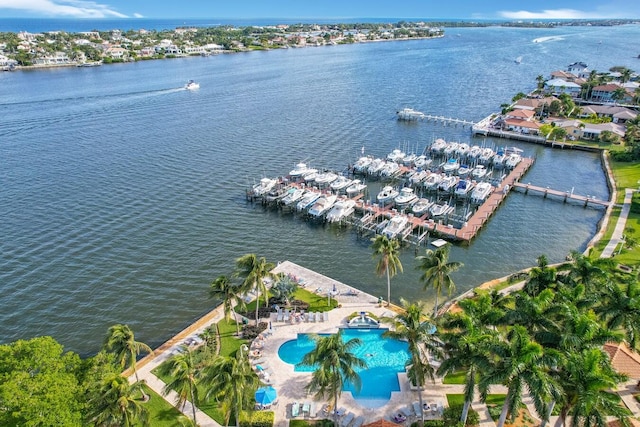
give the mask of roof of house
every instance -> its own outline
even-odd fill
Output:
[[[575,88],[580,88],[580,85],[577,84],[572,82],[557,78],[549,80],[545,83],[546,86],[551,87],[556,87]]]
[[[540,124],[536,122],[524,120],[516,118],[508,118],[504,120],[504,123],[511,126],[525,128],[534,129],[538,129],[540,128]]]
[[[535,112],[530,110],[522,109],[514,109],[514,110],[507,113],[506,116],[507,117],[515,118],[530,119],[535,116]]]
[[[622,87],[618,85],[613,83],[609,83],[607,84],[601,85],[593,87],[593,91],[608,92],[613,92],[616,90],[621,88]]]
[[[578,77],[575,75],[566,71],[560,70],[556,70],[558,71],[554,71],[550,74],[552,78],[556,79],[560,79],[568,81],[571,81]]]
[[[567,119],[565,120],[560,120],[554,121],[555,125],[562,128],[573,127],[578,128],[582,124],[584,124],[580,121],[575,119]]]
[[[640,427],[640,421],[637,420],[631,417],[628,417],[627,419],[632,427]],[[610,427],[623,427],[623,424],[621,423],[617,420],[613,420],[609,422],[608,422],[607,426]]]
[[[540,105],[541,101],[538,99],[527,98],[523,98],[516,101],[516,103],[512,106],[516,109],[534,109],[538,107]]]
[[[616,371],[623,373],[634,379],[640,379],[640,355],[631,349],[624,343],[616,344],[618,343],[606,343],[603,348],[609,355],[612,365]]]

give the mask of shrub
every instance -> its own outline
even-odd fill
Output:
[[[274,423],[274,411],[255,411],[253,412],[242,412],[240,417],[239,426],[242,427],[272,427]]]
[[[463,405],[452,405],[452,406],[445,408],[443,414],[443,421],[445,426],[457,426],[460,421],[460,417],[462,413]],[[470,407],[467,418],[465,426],[475,426],[479,424],[479,414],[474,410]]]
[[[634,213],[640,213],[640,193],[634,192],[632,198],[632,202],[630,207],[630,211]]]
[[[266,322],[261,322],[257,325],[244,325],[242,329],[242,335],[244,339],[248,340],[252,340],[256,338],[261,332],[267,329],[268,325]]]

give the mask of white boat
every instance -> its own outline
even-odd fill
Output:
[[[296,210],[300,212],[304,211],[306,209],[312,205],[321,195],[321,193],[316,191],[308,191],[301,197],[296,206]]]
[[[281,186],[275,185],[277,186],[272,187],[272,189],[266,193],[263,197],[265,201],[270,203],[275,202],[283,198],[287,195],[288,188],[285,187],[280,185]]]
[[[439,138],[434,141],[430,147],[430,151],[437,154],[442,153],[442,152],[445,148],[447,145],[446,141],[443,139]]]
[[[404,152],[399,149],[393,149],[392,152],[387,155],[387,160],[389,160],[395,162],[402,162],[403,158],[407,155]]]
[[[358,179],[354,179],[352,183],[346,190],[346,194],[350,197],[352,197],[363,192],[366,189],[367,185],[362,182]]]
[[[282,202],[282,204],[286,206],[290,206],[297,202],[301,199],[305,192],[305,190],[301,188],[291,188],[283,198],[281,202]]]
[[[469,180],[460,180],[457,184],[455,190],[454,189],[454,194],[459,197],[466,197],[470,192],[474,186],[472,182]]]
[[[469,145],[466,143],[460,143],[457,148],[455,152],[458,156],[462,157],[467,155],[469,151]]]
[[[450,206],[446,203],[442,204],[433,204],[429,210],[432,217],[438,217],[446,215],[450,213],[454,210],[454,207]]]
[[[316,218],[320,218],[326,214],[331,208],[337,200],[337,196],[332,194],[327,195],[323,195],[317,199],[313,205],[308,209],[308,214]]]
[[[338,175],[336,173],[332,172],[325,172],[316,175],[315,182],[320,185],[324,185],[329,184],[338,179]]]
[[[309,167],[304,163],[299,163],[295,165],[295,167],[289,173],[289,177],[295,178],[303,176],[308,173],[309,173]]]
[[[384,159],[376,158],[371,162],[367,168],[367,173],[370,175],[378,175],[381,169],[386,165],[386,161]]]
[[[421,155],[416,158],[414,162],[414,166],[419,169],[427,167],[432,163],[432,159],[428,158],[424,155]]]
[[[487,173],[487,170],[485,166],[479,164],[472,170],[471,175],[476,179],[480,179],[484,177]]]
[[[513,61],[517,64],[521,64],[523,57],[521,56],[519,56]]]
[[[191,90],[199,89],[200,86],[199,83],[198,83],[193,80],[189,80],[186,84],[184,89]]]
[[[459,179],[455,176],[444,176],[441,180],[438,185],[438,189],[442,191],[448,191],[452,190],[455,186],[458,180]]]
[[[445,173],[452,173],[456,171],[460,166],[458,159],[452,158],[451,158],[446,162],[445,162],[442,168]]]
[[[331,189],[338,192],[346,190],[352,183],[354,181],[342,175],[335,180],[330,184]]]
[[[400,171],[400,167],[398,163],[389,160],[379,172],[380,177],[392,177],[399,173]]]
[[[274,179],[265,177],[260,180],[260,182],[253,185],[252,190],[252,194],[255,196],[262,196],[269,192],[277,183],[277,179]]]
[[[506,158],[505,162],[505,166],[508,168],[512,169],[516,167],[517,165],[522,159],[520,155],[516,153],[512,153]]]
[[[471,173],[472,169],[467,165],[463,164],[458,168],[457,172],[458,176],[464,177]]]
[[[470,159],[474,159],[478,158],[481,154],[482,153],[482,149],[480,146],[476,145],[475,145],[471,147],[467,153],[467,157]]]
[[[488,164],[492,159],[495,154],[495,152],[490,148],[487,147],[483,148],[478,159],[480,163],[484,164]]]
[[[442,175],[441,175],[437,173],[431,173],[425,180],[423,184],[424,188],[428,190],[433,190],[437,189],[438,185],[442,179]]]
[[[414,215],[418,217],[423,215],[428,212],[429,208],[434,204],[429,199],[423,198],[419,198],[416,203],[412,205],[411,210]]]
[[[479,182],[473,190],[471,194],[471,201],[477,203],[482,203],[488,196],[492,192],[493,188],[491,184],[487,182]]]
[[[424,114],[420,112],[410,108],[405,108],[397,112],[397,114],[398,120],[413,121],[415,121],[419,119],[424,118]]]
[[[415,186],[419,185],[429,177],[430,173],[431,172],[423,170],[413,174],[409,179],[410,184]]]
[[[390,239],[396,238],[400,235],[407,229],[408,225],[408,218],[404,215],[396,215],[390,219],[384,228],[381,233]]]
[[[329,223],[338,222],[352,214],[354,211],[356,203],[354,200],[348,199],[343,199],[336,201],[332,208],[328,211],[326,218]]]
[[[354,171],[358,173],[366,173],[368,167],[374,159],[370,156],[364,156],[359,158],[356,162],[354,166]]]
[[[492,159],[492,163],[494,167],[499,169],[503,167],[506,159],[506,155],[505,155],[504,151],[498,151],[497,153],[493,155]]]
[[[318,172],[315,168],[314,170],[304,174],[303,177],[306,182],[310,183],[314,182],[317,176],[318,176]]]
[[[451,142],[446,145],[446,146],[443,151],[444,155],[448,157],[454,155],[459,146],[459,143],[455,142]]]
[[[409,166],[413,164],[417,158],[417,155],[413,153],[409,153],[411,154],[407,154],[402,160],[402,163]]]
[[[399,193],[396,189],[391,186],[384,186],[380,191],[377,196],[377,201],[380,203],[385,204],[390,202],[397,197]]]
[[[413,188],[407,187],[403,187],[400,191],[398,195],[394,199],[394,203],[399,207],[404,207],[408,206],[417,201],[418,197],[414,192]]]

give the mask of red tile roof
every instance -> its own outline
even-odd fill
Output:
[[[603,348],[609,355],[612,365],[618,372],[623,373],[634,379],[640,379],[640,355],[631,349],[624,343],[619,344],[613,343],[608,343],[603,346]]]

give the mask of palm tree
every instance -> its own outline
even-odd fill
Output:
[[[557,277],[557,273],[556,269],[552,267],[548,267],[548,258],[544,255],[540,255],[537,259],[537,267],[532,268],[529,272],[529,276],[524,285],[524,292],[531,296],[535,296],[544,290],[555,285]]]
[[[272,263],[268,263],[264,257],[259,258],[254,254],[248,254],[241,257],[236,260],[237,275],[243,279],[242,286],[243,290],[253,289],[256,293],[256,308],[255,317],[256,325],[258,325],[259,317],[260,295],[264,295],[265,301],[265,306],[268,305],[268,291],[265,280],[275,278],[275,274],[270,271],[275,267]]]
[[[604,322],[608,329],[616,330],[621,327],[625,332],[625,338],[630,347],[634,349],[637,347],[640,336],[640,286],[635,277],[627,282],[626,286],[620,286],[617,284],[611,284],[604,295],[604,299],[599,306],[595,308],[596,312]]]
[[[379,235],[374,239],[372,239],[373,245],[373,257],[379,257],[376,267],[376,274],[380,276],[386,273],[388,293],[387,298],[387,307],[390,303],[390,279],[397,274],[398,271],[403,273],[403,267],[399,257],[400,244],[398,240],[394,239],[388,239],[386,235]]]
[[[366,361],[356,356],[352,351],[355,347],[361,345],[361,339],[353,338],[345,343],[342,338],[342,332],[340,328],[338,333],[323,337],[313,336],[316,345],[312,351],[304,355],[300,365],[307,366],[317,366],[317,369],[313,372],[311,381],[306,387],[307,391],[315,393],[316,400],[328,397],[333,397],[333,408],[336,409],[343,386],[347,383],[355,384],[356,389],[360,389],[361,381],[356,369],[367,369]],[[337,417],[334,410],[335,425],[337,425]]]
[[[218,300],[222,300],[223,303],[224,317],[227,322],[230,320],[232,313],[236,324],[237,335],[240,335],[239,323],[237,320],[236,314],[234,306],[244,307],[245,303],[241,295],[243,290],[238,286],[233,284],[227,276],[221,275],[210,285],[209,293],[209,297]]]
[[[420,303],[409,303],[401,298],[401,304],[404,311],[393,318],[383,318],[384,322],[393,323],[394,329],[386,331],[383,336],[407,341],[411,358],[408,362],[409,366],[408,375],[412,383],[417,384],[420,406],[423,407],[422,391],[427,377],[434,381],[435,368],[429,364],[429,355],[440,358],[441,354],[440,343],[435,334],[436,329],[434,324],[424,315],[424,305]],[[424,410],[421,418],[424,423]]]
[[[251,369],[246,351],[240,350],[235,357],[225,357],[221,356],[215,359],[213,363],[209,366],[204,368],[201,373],[202,384],[207,388],[205,400],[209,400],[212,397],[218,398],[222,400],[226,426],[228,426],[232,413],[238,427],[241,411],[248,403],[253,396],[259,384],[259,379]]]
[[[184,411],[187,400],[191,402],[193,422],[197,426],[196,415],[196,406],[198,394],[198,390],[196,386],[196,380],[198,373],[198,368],[194,359],[193,354],[190,348],[184,345],[180,347],[180,352],[170,358],[160,366],[160,371],[162,375],[171,376],[171,381],[166,384],[163,390],[163,395],[167,395],[172,390],[177,393],[176,406],[180,408]]]
[[[99,387],[98,392],[94,399],[89,402],[90,411],[88,418],[91,424],[100,427],[122,426],[126,427],[136,425],[149,425],[148,418],[148,411],[135,396],[139,388],[139,384],[131,385],[127,379],[120,374],[114,373],[101,380]]]
[[[592,259],[588,256],[576,251],[571,251],[570,256],[571,264],[568,276],[569,282],[572,284],[582,283],[590,293],[602,289],[601,285],[608,277],[608,273],[601,267],[611,262],[610,260],[604,259]]]
[[[438,298],[444,287],[447,291],[447,295],[451,295],[455,287],[451,274],[463,266],[462,262],[448,262],[450,247],[449,245],[445,245],[434,251],[428,249],[425,255],[416,257],[419,263],[417,268],[423,272],[420,278],[425,290],[432,286],[436,292],[436,297],[433,317],[437,317],[438,303]]]
[[[537,89],[540,90],[544,89],[545,79],[543,75],[538,75],[536,78],[537,85]]]
[[[153,353],[153,350],[146,344],[135,341],[134,333],[127,325],[117,324],[109,328],[103,345],[104,349],[108,352],[114,353],[117,361],[123,369],[128,366],[135,374],[136,382],[139,382],[136,366],[137,357],[143,352]],[[148,400],[148,396],[142,391],[144,400]]]

